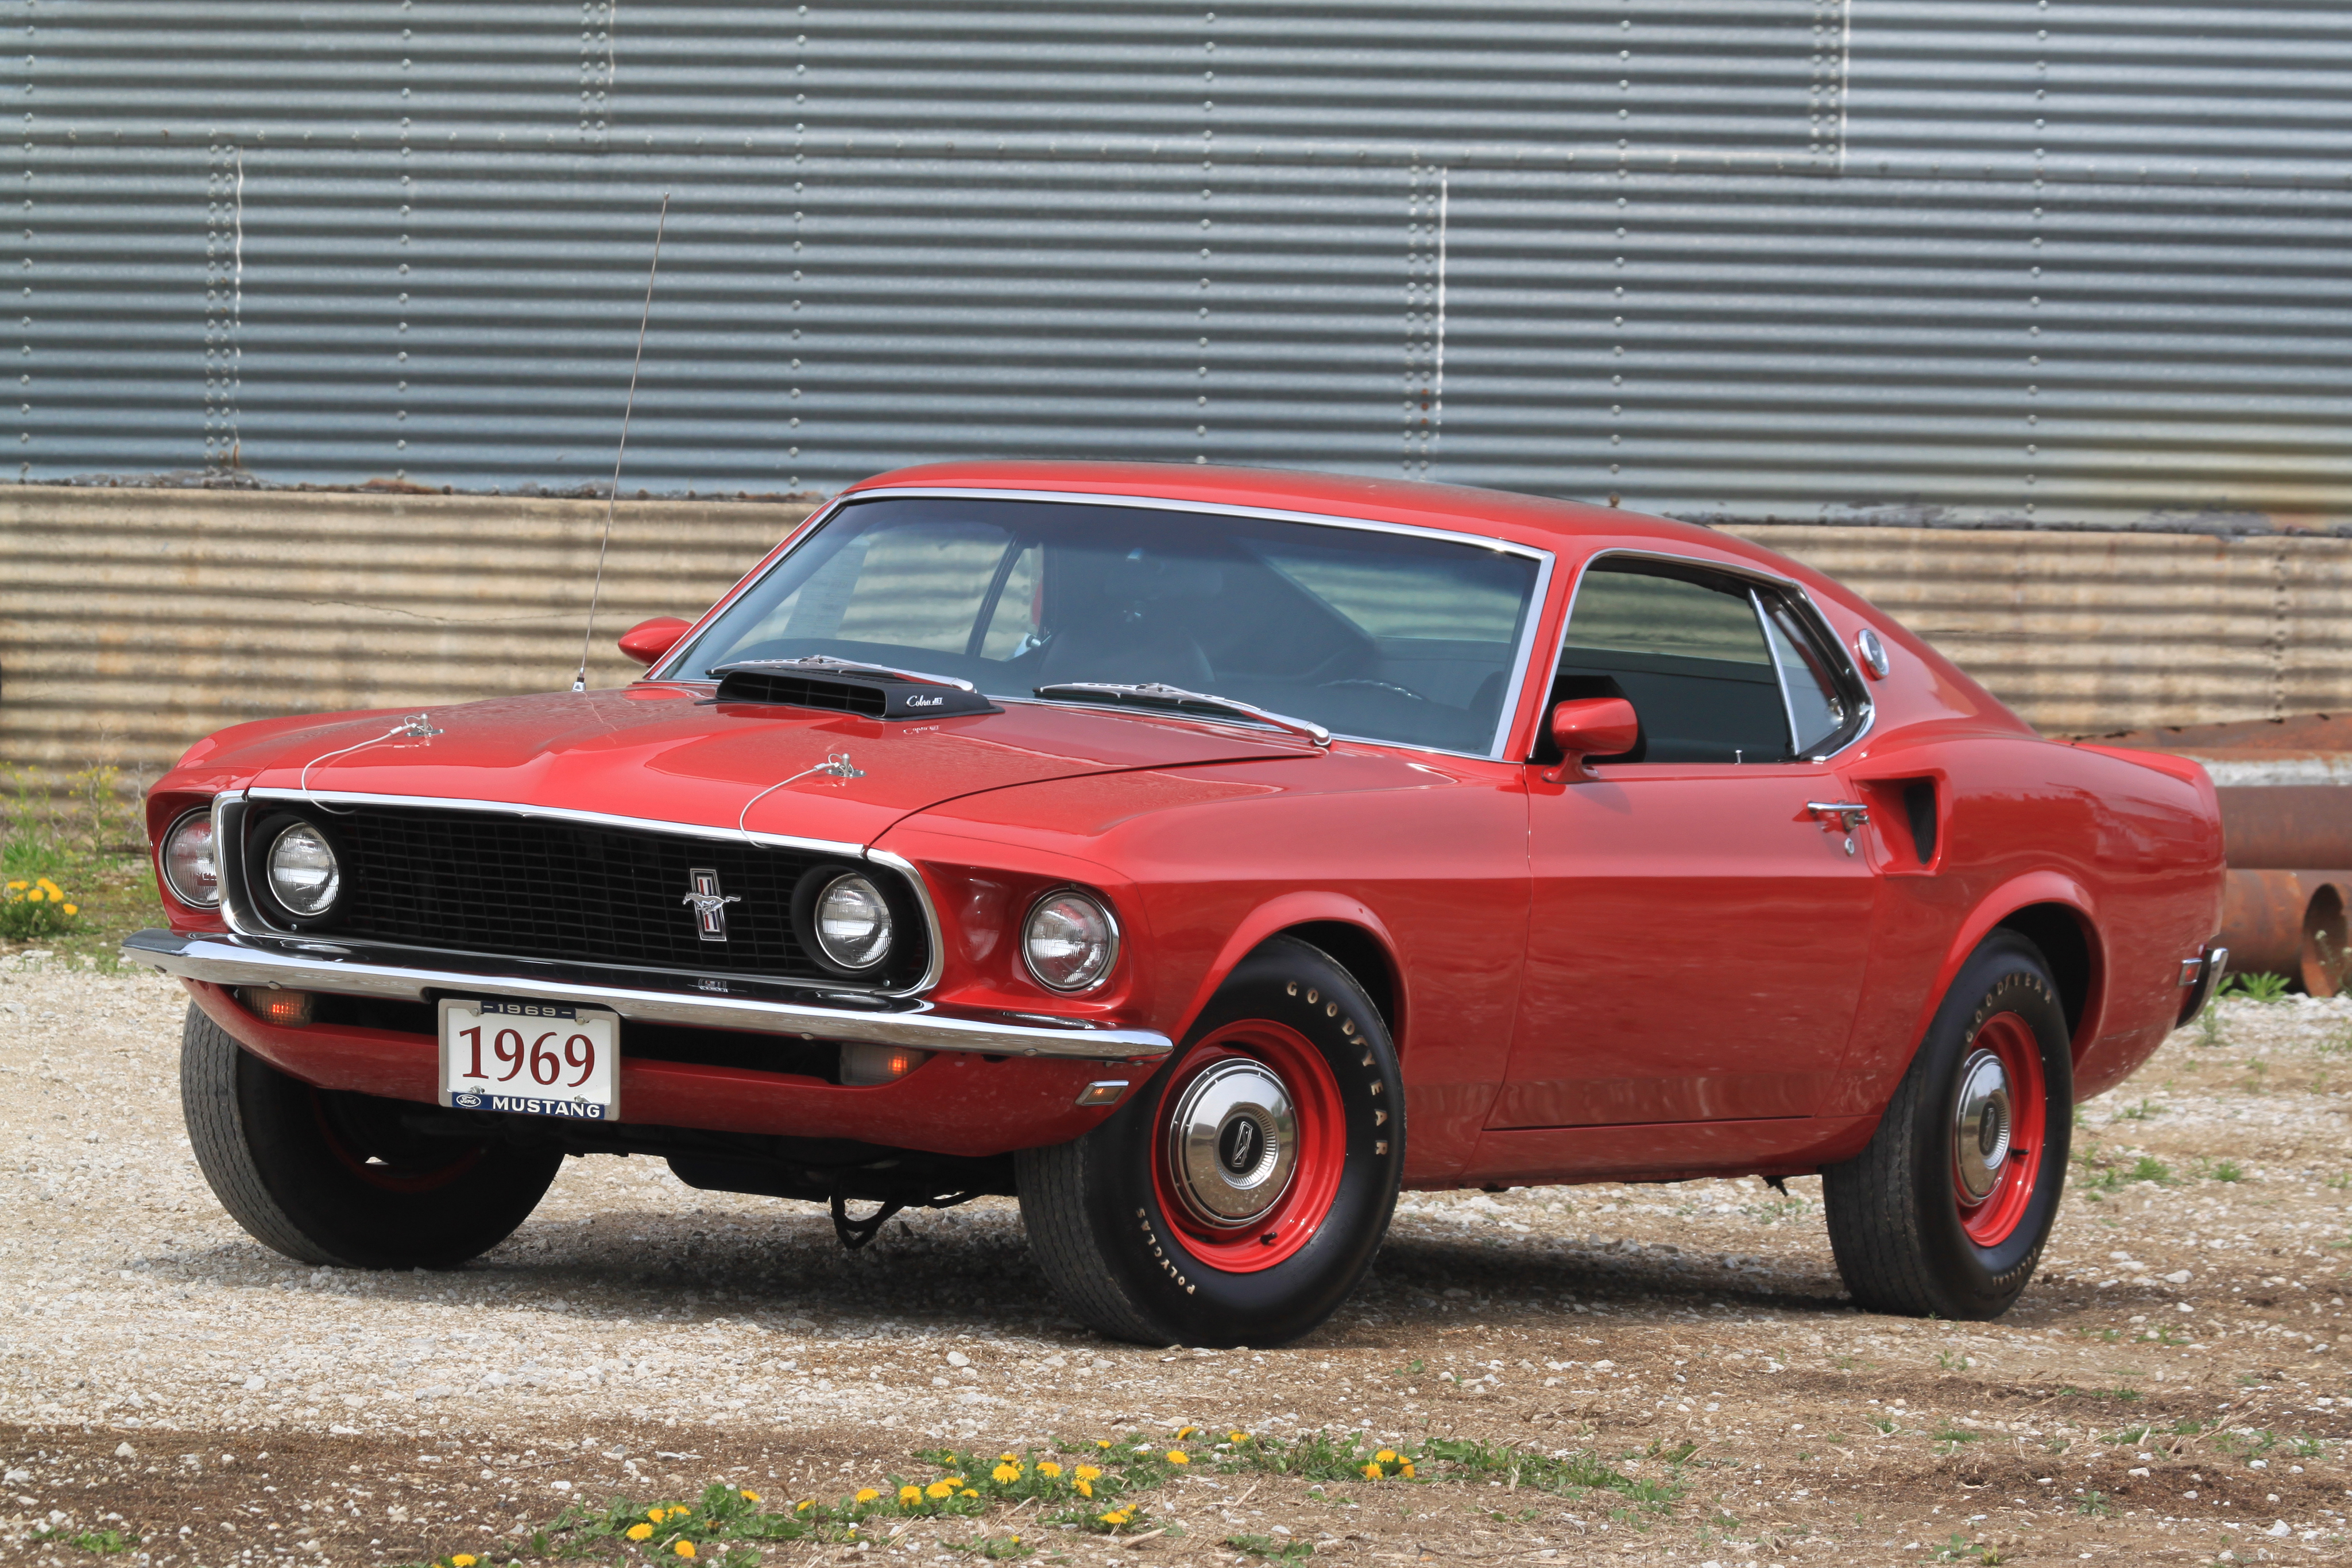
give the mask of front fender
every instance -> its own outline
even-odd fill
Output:
[[[1169,1034],[1180,1041],[1222,984],[1242,959],[1269,938],[1295,926],[1321,923],[1343,924],[1361,929],[1375,941],[1387,957],[1395,989],[1395,1043],[1402,1058],[1404,1051],[1403,1020],[1411,1016],[1407,970],[1398,960],[1398,946],[1381,917],[1361,901],[1342,894],[1321,891],[1300,891],[1279,895],[1255,907],[1235,925],[1198,984]]]

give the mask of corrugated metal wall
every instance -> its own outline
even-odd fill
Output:
[[[675,196],[627,482],[659,492],[816,491],[907,460],[979,454],[1195,458],[1422,475],[1745,520],[2216,528],[2352,528],[2352,282],[2341,262],[2352,240],[2352,14],[2335,5],[2093,4],[2079,0],[1768,0],[1466,3],[727,5],[495,0],[0,1],[25,42],[20,476],[34,479],[229,466],[285,482],[395,475],[467,488],[593,485],[608,471],[656,203]]]
[[[91,763],[111,763],[151,780],[191,742],[225,725],[284,712],[421,706],[567,687],[578,656],[603,503],[507,497],[263,494],[19,486],[0,488],[0,761],[55,781]],[[2352,538],[1748,525],[1738,528],[1849,582],[1941,648],[2046,733],[2079,735],[2352,706]],[[652,614],[698,615],[807,512],[799,505],[625,503],[618,510],[589,674],[593,685],[617,685],[635,671],[611,646],[624,628]]]

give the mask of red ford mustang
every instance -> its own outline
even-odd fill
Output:
[[[2192,761],[2044,741],[1944,659],[1853,594],[1771,551],[1702,528],[1517,495],[1291,473],[1026,463],[945,465],[889,474],[845,492],[696,623],[646,622],[622,643],[652,668],[627,689],[246,724],[200,742],[151,793],[150,820],[171,928],[132,937],[127,954],[188,984],[183,1095],[194,1153],[225,1207],[258,1239],[299,1260],[355,1267],[455,1267],[520,1224],[566,1155],[654,1155],[697,1187],[824,1201],[853,1246],[898,1207],[1016,1194],[1039,1262],[1071,1312],[1107,1334],[1150,1342],[1279,1343],[1319,1323],[1364,1275],[1401,1189],[1821,1172],[1836,1260],[1854,1299],[1877,1309],[1979,1319],[2002,1312],[2033,1272],[2060,1198],[2073,1103],[2118,1083],[2200,1006],[2217,977],[2221,846],[2212,788]]]

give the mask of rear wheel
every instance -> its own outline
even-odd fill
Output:
[[[2015,933],[1997,932],[1961,967],[1870,1143],[1859,1157],[1822,1173],[1829,1229],[1837,1264],[1857,1304],[1878,1311],[1979,1320],[2000,1316],[2021,1292],[2038,1263],[2057,1211],[2070,1148],[2072,1083],[2068,1032],[2057,991],[2038,949]]]
[[[562,1163],[560,1151],[417,1134],[404,1124],[407,1102],[312,1088],[261,1061],[192,1005],[184,1027],[181,1068],[184,1115],[198,1166],[225,1208],[255,1239],[299,1262],[356,1268],[454,1268],[506,1239],[537,1206]]]
[[[1067,1310],[1109,1336],[1152,1343],[1273,1345],[1295,1339],[1318,1326],[1360,1282],[1387,1230],[1403,1162],[1402,1082],[1392,1045],[1380,1016],[1348,972],[1318,948],[1287,937],[1269,942],[1235,968],[1168,1063],[1105,1123],[1078,1141],[1017,1155],[1016,1184],[1034,1252]]]

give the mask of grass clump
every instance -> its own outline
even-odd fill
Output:
[[[1311,1556],[1314,1551],[1313,1543],[1262,1534],[1236,1534],[1224,1538],[1223,1544],[1252,1556],[1274,1562],[1298,1562]]]

